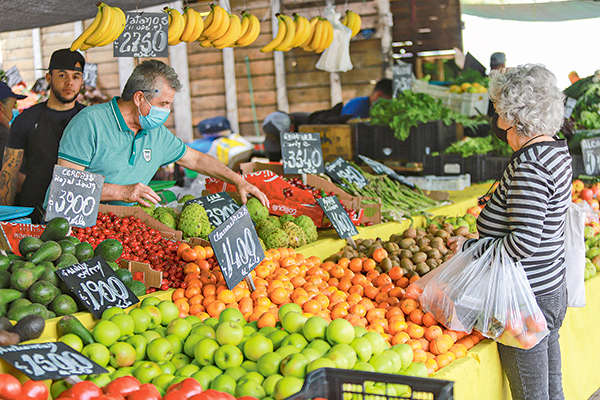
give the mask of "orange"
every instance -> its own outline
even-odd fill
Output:
[[[345,277],[341,279],[338,285],[338,289],[344,292],[348,292],[349,290],[353,285],[350,278]]]
[[[431,325],[425,329],[425,338],[429,341],[431,341],[436,338],[442,336],[443,332],[441,327],[437,325]]]
[[[177,253],[177,256],[181,257],[183,251],[190,248],[189,244],[182,242],[179,246],[176,255]]]
[[[359,274],[355,274],[355,275],[351,280],[354,285],[359,285],[364,287],[364,286],[368,285],[368,280],[365,275]]]
[[[222,290],[217,296],[217,300],[221,301],[225,304],[231,304],[235,302],[236,300],[235,295],[232,291],[225,289],[227,290]]]
[[[318,312],[322,310],[321,304],[316,300],[312,299],[314,300],[309,300],[304,303],[302,307],[303,307],[303,311],[306,313],[316,314]]]
[[[359,258],[353,258],[350,262],[348,266],[349,269],[354,272],[357,273],[362,271],[362,265],[363,261]]]
[[[344,277],[344,269],[341,265],[337,264],[338,265],[334,265],[329,272],[330,276],[339,279],[343,277]]]
[[[456,358],[462,358],[466,356],[468,348],[463,344],[459,344],[457,343],[452,346],[448,351],[454,354]]]
[[[185,290],[180,288],[179,288],[175,290],[172,295],[172,300],[175,301],[182,298],[185,298]]]
[[[186,289],[185,290],[185,297],[189,299],[201,293],[201,289],[199,287],[195,286],[191,286]]]
[[[266,278],[269,274],[269,270],[267,266],[262,264],[259,264],[254,270],[255,273],[257,277],[262,278]]]
[[[465,345],[467,349],[472,349],[470,348],[474,347],[474,343],[471,337],[469,336],[467,336],[457,341],[457,344],[461,344]]]
[[[375,269],[376,265],[376,263],[372,258],[368,258],[362,262],[362,271],[364,272],[368,272]]]
[[[202,289],[202,293],[205,297],[208,296],[212,295],[216,295],[216,286],[213,284],[207,284],[209,285],[205,285]],[[190,288],[186,289],[189,290]]]
[[[206,258],[210,258],[214,256],[214,252],[212,248],[213,247],[207,246],[203,247],[205,248],[206,254]]]
[[[343,268],[347,268],[350,262],[349,258],[343,257],[338,260],[337,264]]]
[[[205,308],[200,304],[195,304],[190,306],[189,313],[190,315],[194,315],[198,316],[200,313],[204,313],[205,312]]]
[[[398,298],[394,297],[390,297],[386,300],[388,304],[392,307],[399,305],[400,301]]]
[[[358,304],[354,304],[348,309],[349,313],[353,315],[357,315],[359,317],[363,317],[365,316],[367,312],[365,307],[363,306],[365,305]]]
[[[423,317],[424,314],[422,310],[418,308],[416,308],[410,313],[409,317],[412,322],[419,325],[422,325]]]
[[[204,300],[204,296],[200,294],[197,295],[192,297],[188,301],[190,305],[201,304],[202,304],[203,300]]]
[[[238,306],[240,311],[244,314],[250,312],[250,314],[253,310],[253,303],[250,297],[245,297],[239,301]]]
[[[189,282],[190,280],[199,278],[200,274],[198,273],[190,273],[185,275],[184,280],[185,282]]]
[[[367,279],[371,281],[372,282],[374,282],[377,278],[379,276],[379,272],[376,270],[370,270],[366,275]]]
[[[396,306],[393,306],[388,309],[386,313],[386,317],[387,319],[391,319],[392,317],[397,316],[397,315],[402,317],[402,320],[404,320],[404,315],[400,308]]]
[[[417,362],[424,363],[427,361],[427,357],[424,350],[422,349],[414,349],[413,352],[413,362]]]
[[[403,274],[401,267],[397,266],[393,266],[388,273],[389,277],[394,281],[398,280],[398,279],[402,278]]]
[[[315,256],[311,256],[307,259],[310,260],[312,262],[313,266],[317,266],[317,267],[321,265],[321,259],[319,257]]]
[[[408,333],[410,337],[414,339],[418,339],[424,336],[424,329],[421,325],[413,324],[408,326],[406,332]]]
[[[415,274],[414,276],[409,279],[409,283],[411,284],[417,281],[420,277],[419,275]]]
[[[267,312],[263,314],[258,318],[257,322],[257,326],[259,329],[265,327],[269,326],[270,327],[275,327],[277,321],[276,320],[275,316],[272,314]]]
[[[374,300],[377,295],[378,293],[379,295],[379,289],[374,286],[368,286],[365,288],[364,295],[370,299]]]
[[[384,293],[389,295],[389,292],[393,289],[395,288],[394,284],[390,282],[380,287],[380,292]]]
[[[196,264],[192,262],[189,262],[184,268],[184,272],[185,274],[194,273],[200,273],[200,267]]]
[[[414,310],[418,307],[418,303],[414,300],[410,299],[405,299],[400,302],[400,307],[404,314],[408,315]]]
[[[407,344],[413,348],[413,351],[419,349],[421,349],[421,342],[418,340],[413,338],[408,340],[407,339],[406,344]]]
[[[428,340],[424,338],[419,338],[421,339],[417,339],[421,342],[421,349],[427,352],[429,349],[429,342]]]
[[[244,289],[239,285],[235,287],[234,288],[232,291],[234,293],[235,297],[235,301],[239,302],[243,298],[244,298],[246,294]]]
[[[201,271],[209,271],[209,270],[211,267],[209,263],[205,260],[203,259],[199,259],[201,260],[196,260],[195,263],[199,266]]]
[[[392,345],[394,345],[404,343],[411,339],[409,335],[405,332],[400,332],[398,333],[392,337]]]
[[[174,303],[180,311],[189,312],[190,305],[189,304],[187,299],[183,298],[176,300]]]
[[[452,330],[446,329],[444,329],[443,332],[443,334],[450,336],[452,340],[452,343],[456,342],[456,340],[458,340],[457,332]]]
[[[196,260],[197,258],[196,252],[191,248],[188,246],[189,247],[185,249],[181,252],[181,256],[180,256],[184,261],[189,262]]]
[[[376,303],[381,304],[388,301],[389,296],[385,293],[381,293],[381,292],[377,294],[374,300]]]
[[[356,294],[362,297],[364,294],[364,290],[363,286],[358,285],[354,285],[347,291],[351,294]]]
[[[297,264],[295,258],[289,257],[290,256],[283,258],[280,262],[281,267],[286,268],[292,266],[296,266]]]
[[[377,248],[373,253],[372,258],[378,263],[380,263],[382,260],[388,256],[388,253],[385,249],[381,248]]]
[[[374,308],[372,309],[367,311],[366,316],[367,319],[371,324],[372,320],[385,318],[385,310],[380,308]]]
[[[397,320],[393,321],[388,321],[388,329],[390,334],[395,335],[398,333],[406,331],[406,330],[408,326],[405,321]]]
[[[362,300],[362,296],[357,293],[350,293],[347,298],[346,300],[348,303],[348,304],[352,306],[357,304]]]
[[[425,362],[425,363],[426,368],[427,366],[428,374],[431,374],[438,370],[438,366],[436,361],[434,360],[436,359],[427,359]]]
[[[326,262],[321,264],[320,267],[322,269],[325,271],[329,272],[333,266],[337,265],[331,261],[326,261]],[[315,267],[317,267],[317,265],[312,265]]]
[[[364,298],[358,303],[364,305],[367,311],[368,311],[374,308],[373,302],[369,299],[368,298]]]
[[[379,287],[381,287],[387,284],[392,282],[392,280],[389,275],[385,273],[381,273],[377,278],[375,282],[375,285]]]
[[[450,358],[446,355],[444,354],[440,354],[442,355],[437,355],[434,359],[439,368],[442,368],[449,364],[451,362]]]
[[[437,320],[435,318],[432,313],[428,312],[424,314],[422,318],[423,325],[424,325],[427,327],[432,326],[437,324]]]
[[[395,286],[395,287],[391,289],[388,293],[389,296],[392,297],[396,298],[399,300],[403,299],[404,297],[405,292],[402,288]]]
[[[322,294],[317,294],[314,298],[314,300],[318,301],[320,303],[321,307],[322,310],[326,310],[328,307],[330,303],[329,299],[326,295]]]
[[[224,303],[223,302],[219,300],[214,300],[216,301],[211,302],[206,308],[207,313],[212,317],[217,318],[224,309],[226,308]]]
[[[331,319],[336,319],[343,318],[348,315],[348,311],[342,307],[334,307],[331,311],[330,315]]]
[[[402,288],[402,289],[406,289],[409,285],[409,279],[406,277],[404,276],[396,281],[395,282],[396,286]]]
[[[270,297],[271,301],[276,304],[283,304],[288,298],[288,291],[285,289],[281,287],[277,287],[271,292]]]

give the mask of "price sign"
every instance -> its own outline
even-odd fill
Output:
[[[249,274],[265,257],[257,234],[253,223],[246,206],[244,205],[237,210],[232,216],[208,235],[210,241],[224,278],[228,288],[231,290]]]
[[[345,239],[357,235],[358,232],[352,221],[344,209],[336,196],[332,196],[319,199],[317,201],[332,224],[341,239]]]
[[[6,83],[9,88],[10,88],[22,82],[23,82],[23,80],[16,65],[5,71]]]
[[[0,357],[33,380],[60,379],[71,376],[85,375],[107,373],[107,370],[89,359],[62,342],[54,342],[50,343],[42,343],[19,345],[15,345],[0,347]]]
[[[63,217],[67,219],[72,226],[83,227],[92,226],[96,224],[97,217],[104,180],[104,176],[96,174],[55,165],[54,169],[53,178],[51,182],[45,219],[48,221],[56,217]]]
[[[134,12],[126,12],[126,25],[124,30],[117,40],[114,41],[113,48],[113,57],[168,57],[168,15],[164,13]]]
[[[362,188],[368,184],[369,182],[359,171],[342,158],[340,157],[325,166],[326,171],[327,175],[331,177],[334,181],[340,184],[345,184],[344,180],[355,184],[360,188]]]
[[[583,162],[584,164],[585,174],[591,176],[595,176],[600,175],[600,137],[595,137],[581,140],[581,146]]]
[[[399,61],[397,61],[397,64],[393,66],[392,70],[393,76],[393,97],[395,98],[401,92],[412,89],[412,65],[410,64]]]
[[[206,210],[210,223],[215,227],[219,226],[240,208],[240,207],[233,199],[230,195],[225,192],[219,192],[221,193],[212,194],[191,200],[188,201],[184,204],[188,205],[192,203],[197,203],[202,205]]]
[[[284,173],[289,174],[311,174],[324,173],[324,167],[320,133],[294,133],[286,132],[281,135],[281,139],[282,157],[284,169]]]
[[[565,119],[569,119],[571,116],[575,106],[577,104],[577,100],[573,98],[569,97],[567,97],[565,104],[565,116],[564,114]]]
[[[86,261],[67,267],[59,269],[56,272],[59,277],[81,301],[85,306],[96,318],[100,319],[104,310],[111,307],[118,307],[124,309],[140,301],[133,293],[119,278],[108,264],[99,256]]]
[[[97,85],[98,64],[86,62],[84,67],[83,74],[83,80],[85,84],[96,89]]]
[[[393,170],[385,165],[360,154],[359,156],[362,160],[373,169],[376,174],[383,175],[388,175],[390,178],[414,189],[415,185],[409,182],[402,176],[398,174]]]

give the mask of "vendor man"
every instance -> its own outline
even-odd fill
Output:
[[[137,66],[129,78],[120,97],[115,97],[108,103],[92,106],[81,111],[67,126],[59,147],[58,165],[103,175],[105,180],[100,201],[120,205],[129,205],[137,201],[146,206],[160,201],[159,196],[147,185],[160,166],[175,162],[184,167],[235,185],[244,203],[248,194],[257,197],[264,205],[268,205],[268,199],[262,192],[214,158],[189,148],[163,125],[168,118],[175,94],[182,88],[174,69],[158,60],[148,60]]]
[[[393,80],[385,78],[377,82],[373,91],[370,96],[357,97],[347,102],[342,109],[341,115],[351,115],[355,118],[365,119],[370,117],[370,109],[375,103],[375,102],[381,98],[390,100],[393,95]]]

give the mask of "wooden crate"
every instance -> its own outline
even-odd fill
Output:
[[[299,132],[318,132],[321,137],[322,150],[325,163],[326,162],[330,162],[340,157],[344,158],[346,160],[353,160],[354,158],[355,138],[353,126],[349,124],[341,124],[337,125],[301,125],[299,128]]]

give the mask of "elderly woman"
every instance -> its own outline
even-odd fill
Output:
[[[551,333],[528,351],[498,344],[501,362],[509,381],[513,399],[564,399],[562,384],[559,333],[566,311],[566,298],[564,236],[565,215],[571,198],[572,167],[570,154],[565,140],[559,140],[555,135],[561,127],[564,116],[563,95],[556,85],[556,77],[542,65],[525,65],[506,71],[492,71],[489,92],[496,111],[492,121],[493,129],[498,138],[508,143],[514,151],[510,162],[504,171],[498,186],[478,218],[477,227],[481,237],[493,237],[500,241],[514,261],[521,261],[537,302],[546,318]],[[454,250],[462,246],[469,247],[473,242],[453,237],[451,246]]]

